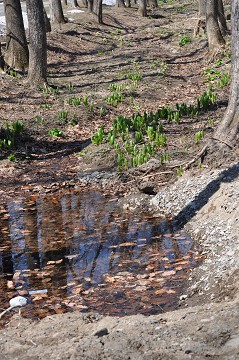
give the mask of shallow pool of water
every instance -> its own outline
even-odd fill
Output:
[[[7,308],[9,299],[19,294],[28,296],[29,303],[23,310],[24,315],[30,317],[42,317],[51,314],[75,310],[86,311],[96,311],[103,314],[117,315],[136,314],[153,314],[175,308],[186,279],[192,268],[201,264],[201,258],[193,242],[188,235],[182,232],[175,232],[170,222],[145,214],[141,214],[120,208],[116,199],[112,199],[94,190],[81,193],[72,192],[59,196],[32,196],[8,202],[0,214],[0,308]]]

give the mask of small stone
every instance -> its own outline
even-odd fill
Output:
[[[179,299],[181,300],[179,301],[183,301],[186,300],[188,296],[185,294],[183,295],[181,295]]]
[[[100,329],[94,332],[93,335],[99,337],[101,337],[109,334],[108,330],[107,328],[103,328],[101,329]]]

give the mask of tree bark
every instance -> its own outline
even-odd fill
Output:
[[[115,6],[118,7],[125,7],[125,3],[124,0],[116,0],[116,2]]]
[[[27,43],[22,14],[20,0],[4,0],[4,7],[6,22],[6,50],[4,58],[6,64],[12,68],[25,71],[28,67],[29,56]]]
[[[49,5],[50,3],[50,18],[52,23],[55,24],[63,24],[66,22],[63,13],[63,8],[62,10],[61,0],[50,0]]]
[[[147,16],[146,1],[147,0],[139,0],[139,8],[138,10],[141,16],[145,17]]]
[[[224,8],[222,0],[218,0],[218,20],[220,29],[223,36],[224,36],[229,32],[228,29],[225,15]]]
[[[75,7],[79,7],[79,5],[77,1],[78,0],[72,0],[72,6]]]
[[[131,6],[131,0],[125,0],[125,4],[127,8],[130,8]]]
[[[157,0],[147,0],[147,3],[149,7],[153,8],[157,8],[158,7],[158,3]]]
[[[231,147],[235,145],[238,136],[239,128],[239,79],[238,75],[239,71],[239,30],[238,26],[239,12],[239,4],[238,0],[232,0],[232,4],[231,8],[232,18],[231,22],[232,32],[232,68],[231,72],[232,74],[230,91],[229,102],[226,112],[222,121],[216,130],[213,137],[227,144]]]
[[[44,19],[43,4],[42,0],[26,0],[28,21],[29,27],[29,60],[28,81],[30,84],[42,86],[47,84],[47,46],[45,26]]]
[[[201,28],[204,34],[205,33],[206,23],[206,0],[200,0],[198,1],[199,5],[198,19],[196,25],[194,29],[194,36],[196,36],[200,34],[200,33]]]
[[[103,24],[102,7],[102,0],[93,0],[93,12],[96,17],[97,21],[99,24]]]
[[[213,54],[226,43],[223,37],[219,26],[218,17],[219,17],[218,10],[218,0],[207,0],[206,5],[206,28],[208,40],[209,52],[211,54]]]
[[[43,5],[44,20],[46,32],[51,32],[51,25],[50,21],[48,17],[45,9]]]
[[[93,0],[88,0],[88,10],[91,14],[93,11]]]

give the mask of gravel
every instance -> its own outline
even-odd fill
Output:
[[[224,297],[233,296],[238,290],[239,246],[239,165],[235,164],[224,170],[215,170],[208,172],[204,172],[193,176],[189,174],[183,176],[174,184],[160,191],[151,201],[151,206],[161,212],[173,217],[176,227],[183,228],[190,233],[192,237],[200,243],[202,252],[207,257],[201,267],[194,270],[190,279],[191,284],[187,290],[190,297],[196,294],[199,298],[199,302],[203,298],[207,301],[215,300],[220,300]]]

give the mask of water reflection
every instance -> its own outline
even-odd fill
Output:
[[[69,193],[60,197],[53,196],[21,198],[7,203],[7,211],[0,214],[0,306],[5,308],[7,300],[18,293],[47,288],[48,294],[32,296],[33,305],[29,305],[29,312],[46,315],[50,313],[67,311],[71,309],[99,311],[103,313],[120,315],[140,312],[145,314],[156,313],[174,307],[188,272],[202,260],[194,249],[191,239],[184,233],[173,234],[172,224],[162,219],[156,219],[148,215],[122,211],[117,204],[117,200],[104,197],[101,193],[91,190],[83,193]]]

